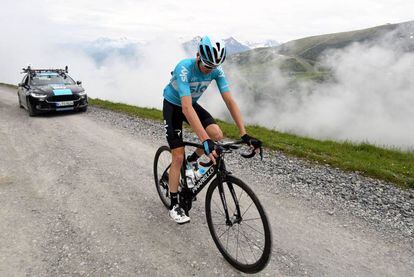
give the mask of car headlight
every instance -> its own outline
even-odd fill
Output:
[[[36,92],[30,92],[30,95],[33,97],[43,99],[47,97],[47,95],[42,93]]]
[[[80,96],[85,96],[86,95],[86,91],[84,90],[82,91],[81,91],[77,94]]]

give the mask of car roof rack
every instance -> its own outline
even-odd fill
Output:
[[[21,69],[24,71],[21,73],[28,73],[32,75],[36,73],[54,72],[59,73],[57,74],[68,73],[68,66],[64,66],[66,67],[63,69],[33,69],[30,65],[26,68]]]

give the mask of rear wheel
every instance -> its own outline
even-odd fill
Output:
[[[232,176],[227,176],[226,181],[221,184],[216,178],[210,186],[207,192],[205,205],[207,221],[210,232],[217,247],[227,261],[238,270],[248,273],[255,273],[260,271],[266,266],[270,259],[272,240],[270,226],[263,207],[254,193],[244,182]],[[222,199],[223,195],[228,209],[229,221],[226,221],[225,211]],[[240,209],[237,209],[237,202]]]
[[[171,203],[169,192],[168,183],[169,171],[172,160],[171,151],[168,146],[161,146],[157,151],[154,160],[154,175],[155,185],[159,196],[165,207],[169,208]]]

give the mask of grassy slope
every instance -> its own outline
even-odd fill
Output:
[[[290,41],[275,47],[259,48],[230,56],[227,62],[230,65],[234,65],[241,71],[240,73],[244,78],[248,78],[252,73],[259,75],[259,76],[266,75],[270,68],[278,68],[288,73],[293,76],[303,77],[317,81],[321,81],[330,77],[329,72],[318,69],[318,59],[323,52],[328,49],[343,48],[355,42],[372,41],[380,37],[390,31],[402,26],[412,25],[414,21],[396,24],[388,24],[360,30],[328,34],[308,37]]]
[[[342,48],[354,42],[360,42],[377,38],[386,33],[397,28],[399,24],[386,24],[388,25],[383,25],[365,29],[353,31],[336,33],[314,36],[303,38],[285,43],[277,47],[278,52],[282,54],[299,57],[311,61],[316,61],[319,55],[325,50],[329,48]]]
[[[0,81],[0,86],[4,86],[10,88],[17,89],[17,86],[15,85],[5,83],[1,83]]]
[[[275,150],[280,150],[289,154],[305,158],[309,160],[327,164],[347,170],[357,171],[365,175],[389,181],[406,188],[414,188],[414,152],[407,153],[380,148],[366,144],[361,144],[341,143],[330,141],[321,141],[278,132],[258,126],[247,126],[247,132],[261,139],[266,147]],[[98,99],[90,99],[90,104],[112,110],[126,113],[133,116],[137,116],[162,121],[162,112],[155,109],[142,108],[120,103],[114,103]],[[238,138],[238,130],[236,126],[219,120],[218,122],[226,137],[231,138]]]

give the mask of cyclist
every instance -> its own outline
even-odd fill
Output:
[[[201,155],[206,154],[214,164],[217,156],[215,149],[215,141],[220,141],[223,137],[222,131],[208,111],[201,107],[197,102],[212,80],[216,81],[219,91],[237,126],[242,140],[248,145],[256,149],[261,148],[261,141],[250,136],[246,132],[240,111],[231,94],[230,89],[223,70],[220,65],[225,61],[226,55],[226,47],[222,40],[215,40],[205,35],[199,42],[197,57],[180,61],[171,73],[172,77],[169,83],[164,89],[163,114],[166,131],[166,136],[172,155],[172,161],[169,173],[169,187],[171,202],[169,214],[174,221],[180,224],[186,223],[190,221],[190,217],[186,215],[184,211],[180,206],[178,202],[178,190],[180,175],[180,170],[184,160],[184,146],[182,136],[182,125],[184,120],[188,123],[202,142],[204,149],[197,149],[192,155],[188,157],[188,161],[196,161]]]

